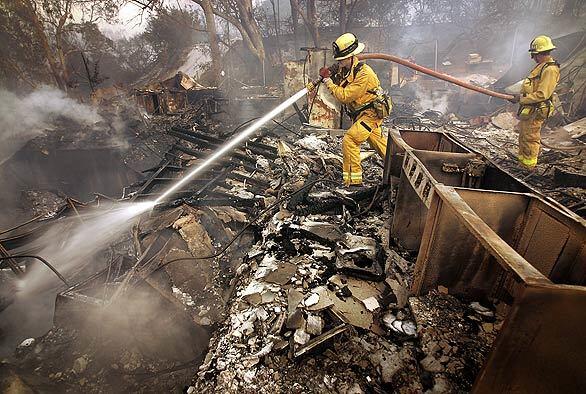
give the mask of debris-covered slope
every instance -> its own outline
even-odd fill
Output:
[[[416,392],[434,388],[438,391],[469,390],[499,328],[494,311],[477,303],[468,304],[447,294],[433,292],[425,297],[409,298],[407,287],[413,264],[388,247],[389,208],[387,193],[375,186],[350,195],[333,185],[318,182],[300,201],[295,196],[262,222],[262,236],[248,253],[236,272],[236,289],[229,303],[228,316],[213,336],[208,354],[194,381],[194,392],[330,392],[355,393],[373,391]],[[281,171],[282,190],[297,189],[322,166],[321,173],[339,176],[335,167],[336,139],[321,135],[312,142],[310,152],[301,140],[291,152],[274,163],[297,171]],[[375,157],[365,161],[365,170],[373,181],[382,174]],[[337,204],[324,204],[331,199],[338,200]]]

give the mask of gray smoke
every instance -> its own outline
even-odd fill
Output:
[[[435,90],[427,89],[423,87],[418,85],[415,90],[417,101],[416,105],[420,111],[432,110],[441,112],[443,114],[448,113],[450,92],[443,90]]]
[[[44,86],[24,96],[20,96],[5,89],[0,89],[0,164],[9,158],[30,140],[51,129],[58,118],[65,118],[86,126],[94,124],[102,119],[95,108],[78,102],[67,96],[64,92],[49,86]]]

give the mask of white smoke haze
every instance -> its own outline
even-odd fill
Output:
[[[449,106],[449,101],[450,93],[442,90],[432,90],[419,86],[418,85],[415,92],[417,100],[417,106],[420,111],[432,110],[441,112],[443,114],[447,114]]]
[[[0,88],[0,164],[9,158],[30,140],[42,134],[54,126],[54,122],[59,118],[65,118],[76,122],[84,126],[90,126],[102,120],[96,109],[88,105],[80,103],[66,95],[63,91],[48,86],[44,86],[24,96],[20,96],[10,91]]]
[[[111,147],[115,147],[125,151],[130,147],[130,143],[128,139],[127,133],[130,127],[129,124],[129,119],[144,118],[143,109],[128,99],[118,101],[114,109],[108,114],[103,116],[108,117],[107,124],[95,125],[101,127],[94,127],[94,129],[104,132],[103,136],[109,135],[109,142]]]

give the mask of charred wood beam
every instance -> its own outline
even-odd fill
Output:
[[[154,210],[163,210],[180,206],[184,204],[194,207],[199,207],[206,206],[210,207],[217,206],[227,206],[243,208],[250,208],[255,206],[257,202],[256,200],[248,199],[243,199],[231,196],[228,198],[219,198],[212,196],[196,197],[190,197],[182,198],[166,203],[157,205]]]
[[[183,189],[185,190],[178,191],[173,194],[179,198],[185,198],[190,196],[193,195],[194,191],[193,190]],[[148,197],[155,198],[161,195],[160,194],[160,193],[144,193],[146,194],[141,194],[140,198],[150,198]]]
[[[173,182],[181,179],[181,177],[159,177],[161,178],[156,178],[151,181],[158,184]],[[198,185],[199,184],[205,184],[210,181],[214,179],[212,178],[200,178],[196,179],[190,180],[190,184]],[[143,185],[143,184],[148,181],[144,180],[137,183],[133,184],[133,186],[138,186]],[[143,192],[141,195],[145,195]]]
[[[166,132],[170,135],[187,141],[209,149],[216,149],[220,144],[195,136],[192,132],[187,132],[172,130]]]
[[[234,158],[227,158],[219,161],[218,164],[226,165],[232,163],[242,166],[245,170],[251,173],[257,171],[257,167],[238,161]],[[207,152],[202,152],[196,151],[192,149],[178,145],[174,148],[196,158],[201,158],[207,155]],[[248,156],[244,155],[246,157],[246,161],[250,161],[254,162],[254,160]]]
[[[255,206],[255,202],[250,200],[236,199],[223,199],[213,198],[211,199],[200,198],[196,199],[186,199],[182,202],[193,207],[200,207],[205,206],[209,207],[220,206],[226,206],[243,208]]]
[[[256,185],[262,188],[266,188],[270,187],[270,183],[269,182],[258,179],[251,177],[235,172],[231,172],[227,177],[231,179],[237,180],[255,185]]]
[[[244,208],[249,207],[254,207],[260,201],[256,199],[248,199],[242,198],[220,191],[211,191],[205,198],[197,197],[196,196],[187,198],[177,199],[171,202],[157,206],[157,209],[162,208],[176,207],[185,204],[196,207],[203,206],[225,206],[240,207]]]
[[[235,166],[231,165],[226,168],[218,174],[212,179],[207,182],[204,186],[195,193],[194,197],[198,197],[203,195],[210,187],[218,185],[219,181],[226,178],[227,174],[233,170]]]
[[[170,165],[166,167],[166,170],[173,171],[182,171],[186,169],[187,168],[180,166],[176,166]],[[161,166],[157,166],[141,171],[143,173],[153,172],[158,170],[160,167]]]
[[[196,190],[184,190],[180,193],[186,197],[193,198],[205,195],[205,193],[210,187],[214,186],[230,187],[224,180],[229,172],[233,170],[233,166],[229,166],[221,171],[212,178],[204,179],[196,179],[190,182],[191,184],[195,183],[197,185],[204,184]],[[164,182],[177,180],[179,178],[161,178],[160,181]],[[154,192],[148,195],[156,195]]]
[[[567,171],[562,170],[556,167],[554,174],[554,182],[557,187],[573,187],[586,188],[586,175],[584,174]]]
[[[219,146],[209,142],[196,137],[175,131],[169,131],[168,133],[173,136],[198,145],[201,145],[210,149],[214,149]],[[251,163],[256,163],[255,159],[243,153],[237,152],[233,152],[232,156]],[[186,151],[185,149],[189,149],[190,148],[181,147],[176,144],[176,148],[182,151],[195,157],[201,157],[205,155],[205,152],[200,152],[193,150]]]
[[[266,155],[264,154],[277,156],[278,149],[276,147],[262,143],[258,141],[247,141],[246,145],[250,150],[250,147],[258,148],[260,150],[265,151],[257,154]],[[177,128],[179,132],[180,131],[186,132],[192,134],[196,136],[218,144],[222,144],[226,142],[226,139],[222,139],[204,134],[190,131],[185,129]]]
[[[176,181],[182,178],[180,177],[162,177],[158,178],[155,178],[154,181],[161,183]],[[209,181],[211,179],[205,178],[196,178],[189,182],[194,183],[204,183]]]
[[[170,159],[166,159],[158,170],[153,173],[145,183],[136,193],[131,199],[131,201],[135,200],[137,197],[146,191],[151,187],[154,182],[155,179],[162,173],[171,162],[171,160]]]
[[[204,134],[200,133],[194,132],[191,130],[178,126],[173,126],[172,125],[171,130],[179,132],[203,139],[209,142],[216,144],[223,144],[226,140]]]
[[[225,143],[225,140],[211,136],[175,126],[169,133],[169,134],[180,137],[172,132],[175,132],[188,135],[200,141],[202,145],[211,144],[215,149]],[[276,148],[259,142],[249,141],[245,143],[245,148],[258,155],[265,156],[273,159],[278,157]]]

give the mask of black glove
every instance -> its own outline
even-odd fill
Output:
[[[507,100],[511,102],[512,103],[518,103],[520,100],[520,95],[518,94],[516,94],[510,99]]]
[[[338,73],[340,67],[338,63],[336,62],[337,63],[333,63],[329,68],[331,75],[334,75]]]

